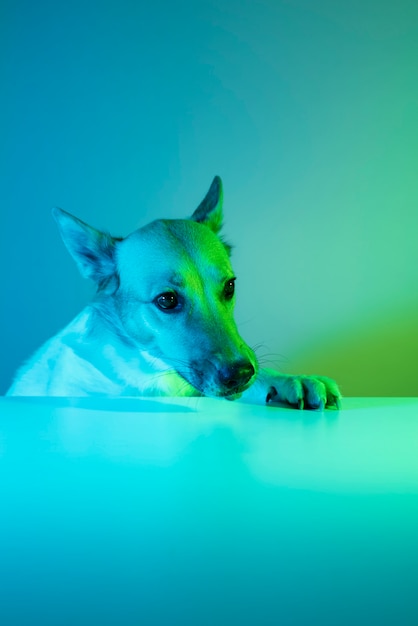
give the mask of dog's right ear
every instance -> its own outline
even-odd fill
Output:
[[[223,195],[222,182],[220,176],[215,176],[209,189],[205,197],[191,217],[192,220],[206,225],[216,234],[221,230],[223,219]]]
[[[114,255],[116,239],[109,234],[97,230],[60,208],[53,208],[52,213],[58,225],[61,236],[68,250],[75,261],[79,270],[83,277],[91,279],[97,283],[99,289],[111,293],[117,289],[119,282]]]

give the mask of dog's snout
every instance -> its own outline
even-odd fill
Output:
[[[219,377],[222,384],[228,391],[232,391],[245,385],[249,382],[254,375],[255,371],[254,367],[250,362],[245,361],[222,367],[219,372]]]

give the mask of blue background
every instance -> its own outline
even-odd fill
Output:
[[[222,176],[225,187],[226,237],[235,244],[234,265],[239,278],[237,316],[243,334],[250,344],[263,343],[259,353],[265,363],[289,372],[318,372],[337,377],[345,395],[418,395],[416,355],[418,350],[418,79],[418,6],[415,0],[279,1],[226,0],[130,2],[126,0],[70,2],[3,0],[0,9],[1,84],[0,149],[0,258],[2,293],[0,308],[1,392],[5,391],[17,366],[41,343],[67,323],[93,295],[93,286],[83,282],[63,245],[49,212],[58,205],[94,225],[122,236],[154,218],[187,216],[196,208],[216,173]]]

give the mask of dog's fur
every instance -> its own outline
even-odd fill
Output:
[[[335,382],[325,377],[289,376],[270,370],[260,370],[254,353],[239,335],[233,316],[234,300],[234,276],[230,261],[230,247],[218,236],[222,223],[222,183],[216,176],[206,196],[190,219],[156,220],[121,240],[94,229],[59,208],[53,211],[62,236],[82,275],[95,281],[98,289],[96,298],[65,328],[40,348],[25,366],[20,369],[8,395],[82,396],[87,395],[128,396],[193,396],[200,395],[233,399],[243,397],[260,403],[283,402],[302,408],[339,407],[340,393]]]

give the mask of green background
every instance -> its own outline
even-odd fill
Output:
[[[288,372],[325,373],[338,379],[345,395],[418,395],[418,7],[416,0],[276,1],[223,0],[66,2],[3,0],[0,7],[1,94],[0,103],[0,241],[2,296],[0,306],[0,393],[5,391],[17,366],[39,345],[69,321],[92,296],[93,287],[83,282],[64,248],[50,214],[51,206],[60,206],[96,226],[121,236],[156,217],[186,217],[196,208],[216,173],[222,176],[225,187],[225,236],[235,244],[234,259],[238,293],[237,318],[243,335],[251,345],[259,344],[260,361]]]

